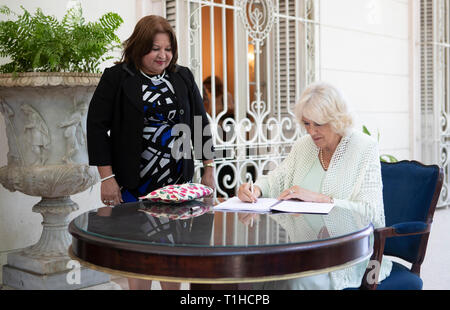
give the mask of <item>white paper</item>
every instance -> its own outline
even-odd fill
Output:
[[[321,203],[307,202],[295,200],[285,200],[271,207],[272,210],[287,212],[301,213],[320,214],[328,214],[331,210],[335,204],[329,203]]]
[[[243,202],[237,197],[233,197],[221,203],[214,207],[215,210],[241,211],[258,212],[268,212],[272,210],[280,211],[284,212],[303,213],[328,214],[330,212],[334,205],[330,203],[320,203],[304,202],[296,200],[288,200],[282,201],[272,198],[258,198],[256,203]]]
[[[235,196],[221,203],[214,207],[214,209],[219,210],[242,211],[265,212],[270,211],[272,206],[278,202],[278,199],[268,198],[258,198],[256,203],[243,202],[237,197]]]

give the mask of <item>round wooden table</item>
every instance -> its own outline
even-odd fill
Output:
[[[72,245],[69,249],[69,256],[88,268],[122,276],[153,280],[191,283],[191,288],[218,288],[217,284],[230,284],[289,279],[324,273],[348,267],[371,257],[372,251],[369,238],[374,229],[370,222],[357,213],[335,206],[328,215],[277,213],[222,212],[213,210],[211,201],[204,200],[172,205],[153,203],[147,201],[121,204],[113,208],[106,207],[81,214],[70,223],[69,230],[73,237]]]

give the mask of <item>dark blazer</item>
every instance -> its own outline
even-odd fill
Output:
[[[111,165],[118,184],[127,188],[137,188],[139,181],[140,158],[143,150],[142,145],[144,122],[144,114],[141,90],[142,84],[136,68],[131,64],[121,63],[105,70],[94,93],[90,103],[87,119],[87,137],[89,164],[93,166],[104,166]],[[202,98],[191,71],[187,67],[176,66],[175,72],[170,72],[169,76],[178,100],[178,109],[180,116],[180,122],[189,126],[194,134],[193,114],[201,116],[202,124],[202,131],[206,130],[206,135],[202,135],[201,142],[203,146],[213,149],[209,124],[203,104]],[[186,181],[191,181],[194,170],[194,163],[192,157],[183,159],[183,176]],[[205,160],[213,158],[199,157],[197,153],[195,158]],[[194,145],[197,142],[193,138]]]

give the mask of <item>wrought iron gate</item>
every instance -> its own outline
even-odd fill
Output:
[[[315,21],[317,14],[316,0],[219,0],[213,1],[191,0],[167,2],[167,18],[172,18],[180,43],[180,51],[190,46],[184,55],[180,55],[180,59],[184,59],[193,72],[198,85],[203,89],[203,95],[209,99],[205,101],[213,130],[214,141],[218,156],[216,160],[216,173],[217,195],[224,197],[234,196],[239,185],[271,170],[285,157],[293,143],[301,133],[293,113],[293,107],[304,86],[316,78],[316,57],[318,25]],[[196,176],[200,177],[200,162],[196,169]],[[184,29],[182,25],[189,25],[188,29]]]
[[[422,162],[429,164],[437,164],[444,168],[444,181],[438,206],[441,207],[450,205],[449,186],[450,177],[449,162],[450,140],[450,0],[420,0],[421,50],[421,122]]]

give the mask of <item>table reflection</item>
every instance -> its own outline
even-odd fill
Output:
[[[80,229],[89,234],[108,239],[125,242],[164,245],[215,247],[231,247],[271,245],[317,241],[346,235],[366,228],[370,223],[359,214],[348,210],[336,207],[327,215],[308,214],[272,213],[244,213],[213,211],[213,199],[205,199],[176,204],[157,203],[146,201],[124,204],[114,207],[104,207],[81,215],[75,219],[74,223]]]

